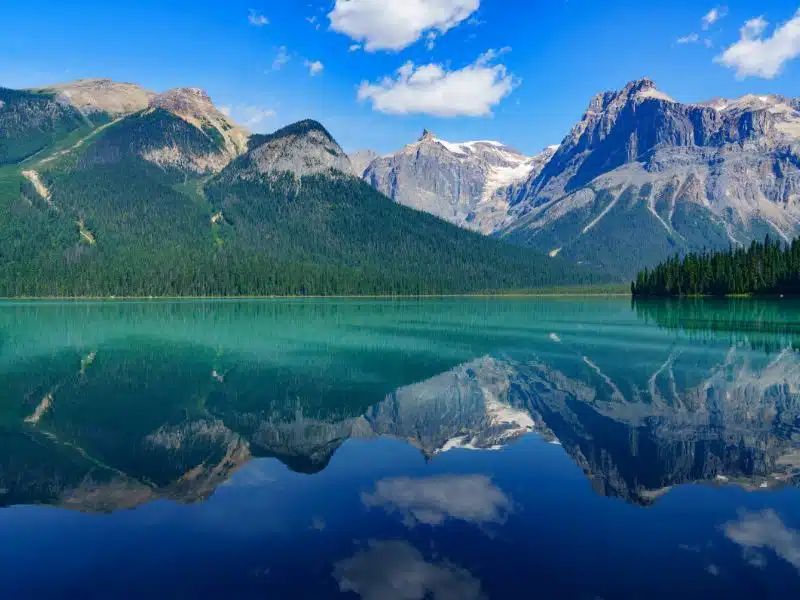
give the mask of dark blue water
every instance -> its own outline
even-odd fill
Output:
[[[358,598],[382,600],[509,598],[800,598],[800,311],[795,304],[746,302],[632,305],[626,300],[433,300],[427,301],[192,302],[188,303],[0,304],[0,598]]]

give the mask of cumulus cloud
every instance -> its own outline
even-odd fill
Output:
[[[421,553],[406,541],[393,540],[370,543],[369,548],[334,565],[334,576],[342,592],[353,592],[365,600],[476,600],[483,599],[480,582],[466,570],[448,562],[427,562]]]
[[[467,19],[479,8],[480,0],[336,0],[333,10],[328,15],[332,30],[345,34],[355,41],[363,43],[366,51],[388,50],[399,51],[415,43],[426,33],[443,34]]]
[[[286,46],[281,46],[278,50],[272,64],[272,70],[280,70],[283,66],[289,62],[291,58],[289,54],[288,50]]]
[[[355,52],[361,49],[362,48],[361,44],[353,44],[348,47],[349,52]]]
[[[269,20],[265,15],[258,13],[253,9],[250,9],[248,16],[248,20],[250,24],[259,27],[264,26],[269,24]]]
[[[727,16],[728,12],[727,6],[720,6],[712,9],[702,18],[701,22],[703,30],[707,30],[715,23],[726,16]]]
[[[393,114],[425,114],[444,117],[467,116],[487,116],[492,114],[491,109],[510,93],[519,82],[509,73],[504,65],[491,63],[508,49],[499,51],[489,50],[471,64],[459,70],[450,71],[441,64],[416,65],[409,61],[398,69],[394,77],[385,77],[378,83],[361,82],[358,92],[359,101],[370,100],[375,111]]]
[[[383,507],[388,513],[398,512],[403,516],[405,524],[410,527],[420,523],[430,525],[439,525],[449,518],[477,524],[503,523],[512,508],[511,500],[484,475],[470,475],[462,476],[450,475],[417,479],[404,477],[381,480],[377,482],[374,493],[362,495],[362,501],[367,506]]]
[[[699,39],[699,35],[696,33],[692,33],[685,36],[678,38],[676,41],[677,44],[683,44],[696,43]]]
[[[800,8],[791,19],[773,31],[772,37],[763,37],[769,23],[761,17],[748,20],[740,30],[740,39],[714,60],[719,63],[736,70],[737,77],[742,78],[753,76],[771,79],[780,73],[785,63],[800,55]]]
[[[787,528],[774,510],[766,510],[759,513],[742,513],[738,521],[727,523],[724,528],[726,536],[738,545],[742,547],[745,558],[754,566],[763,567],[765,562],[763,555],[759,554],[758,550],[765,549],[772,550],[780,557],[800,571],[800,532]]]
[[[324,66],[322,62],[318,61],[313,61],[305,60],[304,64],[309,70],[309,74],[313,77],[319,74],[324,70]]]

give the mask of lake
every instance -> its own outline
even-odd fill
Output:
[[[508,598],[611,599],[799,598],[800,578],[800,304],[788,301],[699,301],[632,303],[628,298],[478,299],[403,300],[301,300],[0,303],[0,598],[348,598],[370,600],[464,600]]]

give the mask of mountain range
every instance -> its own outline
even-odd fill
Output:
[[[604,279],[595,272],[464,230],[425,213],[398,205],[355,176],[353,163],[321,123],[301,121],[269,135],[251,135],[218,110],[204,90],[183,87],[156,94],[135,85],[102,79],[79,81],[38,90],[0,90],[0,261],[6,267],[0,275],[0,296],[108,296],[409,293],[489,292]]]
[[[458,225],[514,243],[595,266],[624,279],[675,254],[747,244],[768,235],[788,241],[800,234],[800,99],[771,95],[688,104],[675,101],[647,78],[630,82],[623,90],[595,95],[582,117],[557,146],[551,146],[535,156],[526,157],[496,141],[449,143],[426,132],[420,140],[389,156],[375,158],[364,170],[363,178],[398,202],[434,214]]]
[[[647,79],[632,81],[623,90],[595,95],[583,116],[560,143],[529,157],[497,141],[447,142],[426,130],[420,139],[387,156],[364,150],[348,156],[320,122],[301,121],[268,135],[250,134],[218,109],[204,90],[183,87],[156,94],[135,84],[93,78],[31,90],[0,89],[0,261],[9,267],[0,274],[0,296],[419,293],[481,292],[627,279],[672,255],[745,244],[768,235],[788,241],[800,234],[800,100],[771,95],[688,104],[675,101]]]

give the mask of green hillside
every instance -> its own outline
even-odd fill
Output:
[[[91,131],[93,125],[81,113],[71,106],[56,101],[55,95],[51,93],[23,91],[0,88],[0,165],[17,163],[50,147],[60,140],[74,133]]]
[[[52,161],[28,160],[23,167],[6,166],[0,173],[0,296],[145,296],[328,294],[421,294],[483,292],[598,281],[600,277],[563,261],[467,232],[424,213],[401,207],[356,178],[333,172],[297,179],[291,174],[236,177],[246,158],[235,161],[216,177],[201,177],[184,167],[194,158],[215,152],[220,145],[216,137],[163,110],[148,110],[125,117]],[[141,158],[143,152],[167,147],[180,157],[162,168]],[[253,137],[251,152],[263,143],[297,130],[292,128],[269,136]],[[36,187],[32,170],[47,193]],[[9,145],[15,156],[24,153]],[[62,131],[60,141],[73,133]]]

